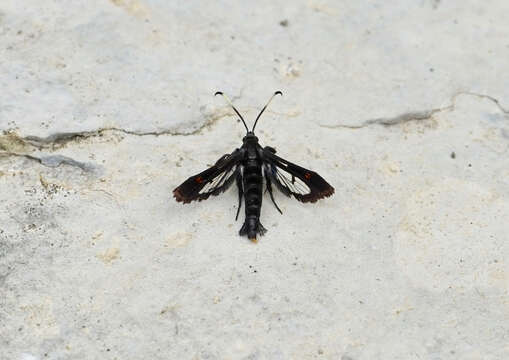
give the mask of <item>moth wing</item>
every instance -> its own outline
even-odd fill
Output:
[[[333,187],[329,184],[317,173],[292,163],[276,155],[274,149],[266,146],[263,150],[264,170],[270,179],[277,187],[281,192],[290,197],[292,196],[299,201],[304,202],[315,202],[320,199],[333,195],[335,191]]]
[[[211,195],[217,195],[227,190],[231,186],[240,168],[239,164],[244,154],[238,149],[230,154],[225,154],[211,167],[202,172],[190,177],[179,186],[173,190],[173,195],[177,202],[189,203],[195,200],[201,201],[206,199]]]

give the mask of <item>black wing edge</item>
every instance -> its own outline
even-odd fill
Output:
[[[173,195],[177,202],[181,202],[185,204],[195,200],[200,201],[205,200],[211,195],[217,195],[227,190],[233,182],[239,169],[238,165],[242,157],[242,152],[238,149],[230,154],[225,154],[211,167],[202,172],[190,177],[179,186],[173,190]],[[203,188],[208,185],[211,188],[206,191],[201,192]]]
[[[293,195],[297,200],[305,203],[309,202],[313,203],[320,199],[332,196],[336,190],[330,184],[317,173],[294,164],[274,154],[275,150],[266,146],[263,150],[264,161],[269,169],[268,174],[271,180],[275,183],[279,190],[289,197]],[[309,192],[305,193],[298,192],[297,188],[291,185],[295,182],[285,177],[281,170],[299,179],[309,188]]]

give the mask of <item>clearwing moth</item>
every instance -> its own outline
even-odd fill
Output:
[[[276,155],[276,150],[269,146],[262,147],[254,133],[255,128],[259,118],[276,95],[282,95],[281,91],[276,91],[259,113],[251,130],[249,130],[243,117],[233,105],[227,96],[218,91],[215,95],[222,95],[233,109],[244,125],[247,133],[244,137],[242,147],[235,149],[232,153],[223,155],[213,166],[189,178],[172,191],[176,200],[185,204],[195,200],[201,201],[209,198],[210,195],[217,195],[227,190],[236,181],[239,201],[236,216],[238,220],[243,198],[245,205],[245,221],[239,232],[241,236],[246,235],[253,242],[257,241],[256,234],[262,235],[267,231],[259,221],[262,203],[264,179],[266,190],[278,211],[283,214],[274,199],[272,186],[273,184],[285,195],[302,202],[315,202],[320,199],[333,195],[335,189],[330,185],[317,173],[292,163]]]

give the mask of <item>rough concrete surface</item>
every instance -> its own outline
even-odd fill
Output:
[[[401,359],[509,359],[509,91],[509,2],[502,0],[296,1],[36,0],[1,0],[0,4],[0,359],[333,359],[346,360]],[[256,245],[237,235],[241,223],[234,221],[237,199],[236,189],[203,202],[183,206],[170,197],[173,187],[242,144],[243,128],[222,98],[212,96],[217,89],[229,94],[250,123],[275,89],[283,91],[261,119],[256,131],[262,144],[276,147],[281,156],[319,172],[337,189],[334,197],[307,205],[275,193],[285,216],[281,216],[265,195],[261,221],[269,231]]]

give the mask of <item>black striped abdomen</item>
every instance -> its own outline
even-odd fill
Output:
[[[246,218],[249,216],[254,216],[259,217],[261,208],[263,180],[261,166],[256,160],[248,160],[244,167],[243,178],[244,197],[246,206],[245,207]]]
[[[263,181],[261,164],[255,159],[248,159],[244,166],[243,177],[243,185],[245,205],[245,224],[248,237],[252,239],[256,237],[256,233],[259,232],[258,224],[261,210],[263,190]]]

